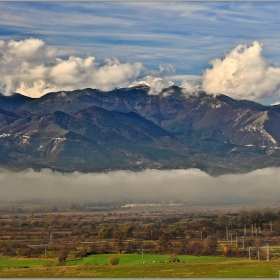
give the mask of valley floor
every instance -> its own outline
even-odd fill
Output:
[[[76,266],[71,265],[64,266],[42,267],[24,268],[4,269],[0,270],[0,278],[11,278],[15,277],[20,278],[278,278],[280,264],[280,260],[270,261],[250,261],[242,259],[244,260],[228,261],[218,261],[214,262],[212,261],[201,263],[202,262],[179,263],[166,263],[144,264],[122,264],[114,266],[104,265],[91,265],[86,263],[82,265]]]

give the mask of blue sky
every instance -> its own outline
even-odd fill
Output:
[[[129,63],[141,62],[146,68],[158,70],[160,65],[172,64],[176,70],[176,75],[200,75],[204,69],[210,68],[209,61],[215,58],[222,58],[239,44],[251,45],[254,40],[263,44],[263,56],[276,67],[280,67],[279,36],[280,24],[279,18],[280,2],[121,2],[0,2],[0,40],[8,41],[13,40],[17,41],[32,37],[42,39],[46,45],[53,46],[58,49],[58,56],[65,59],[72,55],[85,58],[89,55],[94,56],[96,60],[102,64],[104,59],[115,57],[122,63],[131,62]]]
[[[114,56],[123,62],[131,62],[138,61],[143,62],[145,66],[157,69],[159,64],[170,63],[176,67],[178,74],[199,74],[201,69],[209,67],[208,63],[211,59],[222,56],[239,44],[251,44],[253,40],[258,40],[264,44],[264,56],[276,64],[280,65],[279,45],[280,41],[279,35],[280,25],[279,19],[280,3],[276,2],[265,3],[260,2],[139,2],[0,2],[0,24],[1,28],[0,39],[5,40],[17,40],[32,37],[43,39],[47,44],[58,47],[61,56],[68,56],[72,54],[84,57],[89,53],[101,62],[105,58]]]

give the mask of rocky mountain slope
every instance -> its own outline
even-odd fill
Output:
[[[183,168],[196,167],[213,174],[219,174],[231,172],[243,172],[269,166],[280,166],[280,106],[266,106],[246,100],[237,101],[224,95],[214,97],[203,92],[187,95],[181,88],[174,86],[164,90],[158,95],[149,95],[149,86],[138,86],[133,88],[117,89],[110,92],[103,92],[93,89],[78,90],[70,92],[54,92],[37,99],[33,99],[16,94],[10,97],[0,96],[0,149],[1,155],[0,164],[19,169],[26,167],[38,168],[45,167],[68,171],[78,170],[83,171],[98,171],[116,169],[140,170],[146,168]]]

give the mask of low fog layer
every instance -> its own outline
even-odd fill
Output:
[[[85,174],[77,172],[69,174],[64,174],[45,169],[39,172],[30,169],[25,171],[20,172],[0,171],[0,179],[1,201],[12,202],[38,200],[43,200],[51,202],[73,201],[96,202],[94,203],[119,202],[127,203],[146,202],[179,202],[191,204],[213,205],[236,204],[261,204],[278,203],[280,199],[280,168],[268,168],[257,170],[247,174],[227,175],[223,175],[219,177],[213,177],[197,169],[179,170],[146,170],[141,172],[117,171],[106,173],[95,173]]]

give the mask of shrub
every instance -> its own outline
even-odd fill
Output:
[[[61,262],[65,262],[66,258],[68,257],[69,251],[65,249],[63,249],[59,251],[58,254],[58,261]]]
[[[119,262],[119,258],[113,256],[108,259],[108,260],[111,265],[117,265]]]
[[[16,256],[16,254],[12,249],[8,247],[3,247],[5,248],[2,248],[1,252],[3,256],[12,257]]]
[[[229,246],[224,246],[222,250],[222,253],[224,257],[228,257],[232,255],[232,251],[231,248],[227,247]]]

